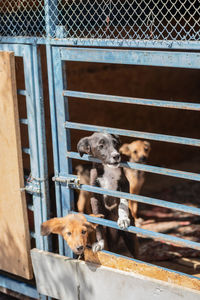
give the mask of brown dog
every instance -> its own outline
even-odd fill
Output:
[[[140,140],[137,140],[129,144],[123,144],[121,148],[120,147],[120,152],[124,155],[128,157],[129,162],[140,163],[146,163],[148,157],[150,152],[151,147],[149,142]],[[124,168],[125,174],[129,182],[130,186],[130,193],[133,194],[139,194],[141,189],[144,182],[144,172],[142,171],[126,168]],[[129,206],[132,215],[135,220],[137,219],[137,210],[138,206],[137,202],[131,201],[129,201]]]
[[[53,218],[41,224],[41,235],[48,235],[52,233],[61,235],[67,243],[73,252],[78,255],[82,255],[87,246],[91,246],[94,241],[95,243],[94,237],[95,235],[91,236],[92,232],[96,233],[95,232],[96,228],[99,224],[93,224],[88,222],[84,215],[80,214],[70,214],[62,218]],[[95,217],[102,217],[102,215],[99,215]]]
[[[77,204],[77,206],[78,212],[82,213],[91,214],[92,211],[91,208],[90,200],[91,196],[91,192],[80,190],[79,193]],[[80,165],[76,166],[75,171],[76,169],[76,173],[80,179],[80,184],[90,185],[90,171],[92,167],[92,164],[83,164],[85,165]]]

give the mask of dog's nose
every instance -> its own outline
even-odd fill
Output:
[[[114,154],[113,157],[114,160],[119,161],[120,157],[120,154]]]
[[[140,162],[146,162],[147,158],[146,156],[141,156],[140,158]]]
[[[83,250],[83,246],[80,246],[76,248],[78,252],[82,251]]]

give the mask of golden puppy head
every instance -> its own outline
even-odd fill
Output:
[[[86,218],[81,214],[70,214],[65,217],[61,218],[54,218],[42,223],[41,228],[41,234],[44,235],[48,235],[51,233],[60,234],[64,239],[75,254],[79,255],[83,253],[87,245],[88,234],[96,229],[97,224],[92,224],[88,222]]]
[[[150,152],[151,147],[149,142],[141,140],[137,140],[129,144],[123,144],[121,148],[120,147],[120,152],[125,155],[129,157],[129,161],[133,162],[137,162],[144,163],[146,162]]]

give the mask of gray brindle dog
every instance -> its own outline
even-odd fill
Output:
[[[95,133],[90,136],[82,138],[79,142],[77,146],[78,151],[81,157],[84,154],[88,154],[95,158],[99,159],[103,163],[93,163],[93,166],[90,172],[90,185],[99,187],[106,189],[125,192],[129,193],[129,183],[124,173],[123,168],[119,167],[119,165],[121,158],[119,151],[120,143],[118,136],[105,133]],[[119,199],[114,197],[93,193],[91,200],[92,213],[96,215],[103,214],[106,219],[117,221],[118,226],[122,229],[126,228],[130,225],[134,225],[134,221],[130,213],[129,214],[128,200],[123,198]],[[127,232],[110,228],[106,228],[106,236],[109,250],[115,249],[121,235],[124,242],[132,256],[136,258],[137,252],[137,246],[136,236]],[[100,225],[96,232],[97,242],[93,244],[93,252],[101,251],[104,247],[104,230]]]

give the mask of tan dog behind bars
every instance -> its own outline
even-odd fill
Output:
[[[95,231],[98,224],[93,224],[88,222],[85,216],[81,214],[70,214],[66,216],[61,218],[53,218],[47,221],[42,223],[41,228],[41,235],[48,235],[52,233],[61,235],[67,243],[73,252],[78,255],[82,255],[85,249],[89,246],[91,247],[95,240]],[[103,215],[96,215],[96,217],[103,217]]]
[[[129,161],[129,162],[140,163],[146,163],[148,157],[150,152],[151,147],[149,142],[141,140],[137,140],[129,144],[123,144],[121,148],[120,147],[120,152],[124,155],[128,157]],[[125,174],[129,182],[130,186],[130,193],[133,194],[139,194],[145,179],[144,176],[144,172],[142,171],[126,168],[124,168]],[[129,201],[129,207],[131,211],[132,215],[136,222],[137,218],[137,210],[138,206],[137,202],[131,201]]]

